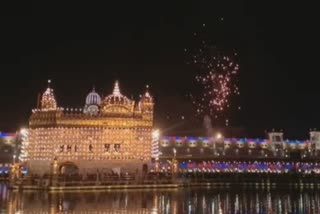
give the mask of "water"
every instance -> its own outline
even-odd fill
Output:
[[[0,213],[19,214],[54,214],[58,213],[69,214],[104,214],[113,213],[117,214],[132,213],[154,214],[159,213],[164,214],[215,213],[252,214],[259,213],[263,214],[286,213],[320,213],[320,193],[315,191],[283,190],[274,190],[270,191],[241,189],[237,190],[196,188],[190,189],[148,190],[140,190],[97,192],[52,193],[42,192],[25,192],[21,193],[8,190],[6,186],[0,184]]]

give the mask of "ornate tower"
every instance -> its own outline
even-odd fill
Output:
[[[272,150],[274,154],[275,157],[280,157],[284,156],[285,145],[283,137],[283,133],[282,131],[278,132],[275,132],[273,129],[273,131],[268,133],[270,142],[271,142]]]
[[[318,131],[310,131],[310,144],[309,148],[312,152],[314,156],[317,156],[319,154],[320,148],[320,132]]]
[[[141,97],[140,104],[142,115],[143,119],[153,122],[153,118],[154,106],[153,97],[150,95],[149,90],[149,85],[148,87],[147,85],[145,94]]]
[[[53,111],[57,109],[57,104],[53,91],[50,87],[51,80],[48,80],[48,87],[44,93],[43,93],[41,101],[41,110],[48,111]]]

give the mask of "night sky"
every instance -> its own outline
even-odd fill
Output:
[[[85,98],[94,84],[101,95],[111,94],[114,80],[119,80],[123,93],[129,97],[138,98],[148,84],[156,100],[156,126],[163,128],[166,134],[197,134],[198,130],[202,130],[202,122],[194,117],[195,113],[187,94],[194,93],[194,83],[195,71],[187,65],[184,49],[194,45],[193,33],[201,30],[202,25],[206,23],[206,32],[209,38],[224,50],[235,49],[239,55],[240,73],[239,78],[241,94],[239,98],[242,111],[232,112],[230,126],[235,129],[241,128],[246,131],[235,134],[250,137],[264,136],[264,131],[273,128],[284,129],[287,138],[306,138],[308,128],[320,128],[320,94],[318,73],[319,69],[318,64],[315,32],[317,28],[314,5],[297,4],[292,2],[275,3],[269,2],[265,4],[240,1],[221,1],[209,4],[189,4],[184,2],[164,4],[157,4],[151,1],[147,4],[135,3],[114,5],[110,3],[103,5],[86,3],[41,5],[26,5],[1,15],[0,69],[1,75],[0,94],[1,98],[0,113],[0,131],[14,131],[27,124],[31,109],[36,107],[38,93],[45,91],[47,79],[52,79],[58,104],[64,107],[83,107]],[[185,116],[185,120],[181,121],[181,116]]]

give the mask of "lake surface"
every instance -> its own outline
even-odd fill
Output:
[[[202,188],[157,190],[153,191],[143,190],[125,190],[102,192],[86,192],[58,193],[36,192],[20,192],[9,191],[6,185],[0,183],[0,213],[19,214],[44,214],[48,213],[53,214],[60,213],[67,214],[71,213],[92,214],[102,214],[113,213],[117,214],[128,213],[141,213],[145,214],[150,213],[154,214],[158,213],[165,214],[202,213],[240,213],[246,214],[265,213],[312,213],[316,214],[320,213],[320,194],[318,191],[284,190],[246,190],[242,188],[224,189],[210,189]]]

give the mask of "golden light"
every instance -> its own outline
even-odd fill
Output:
[[[221,133],[217,133],[216,138],[217,139],[222,139],[222,137],[223,137]]]
[[[28,130],[25,128],[21,128],[20,130],[20,134],[25,136],[26,134],[27,136]]]

